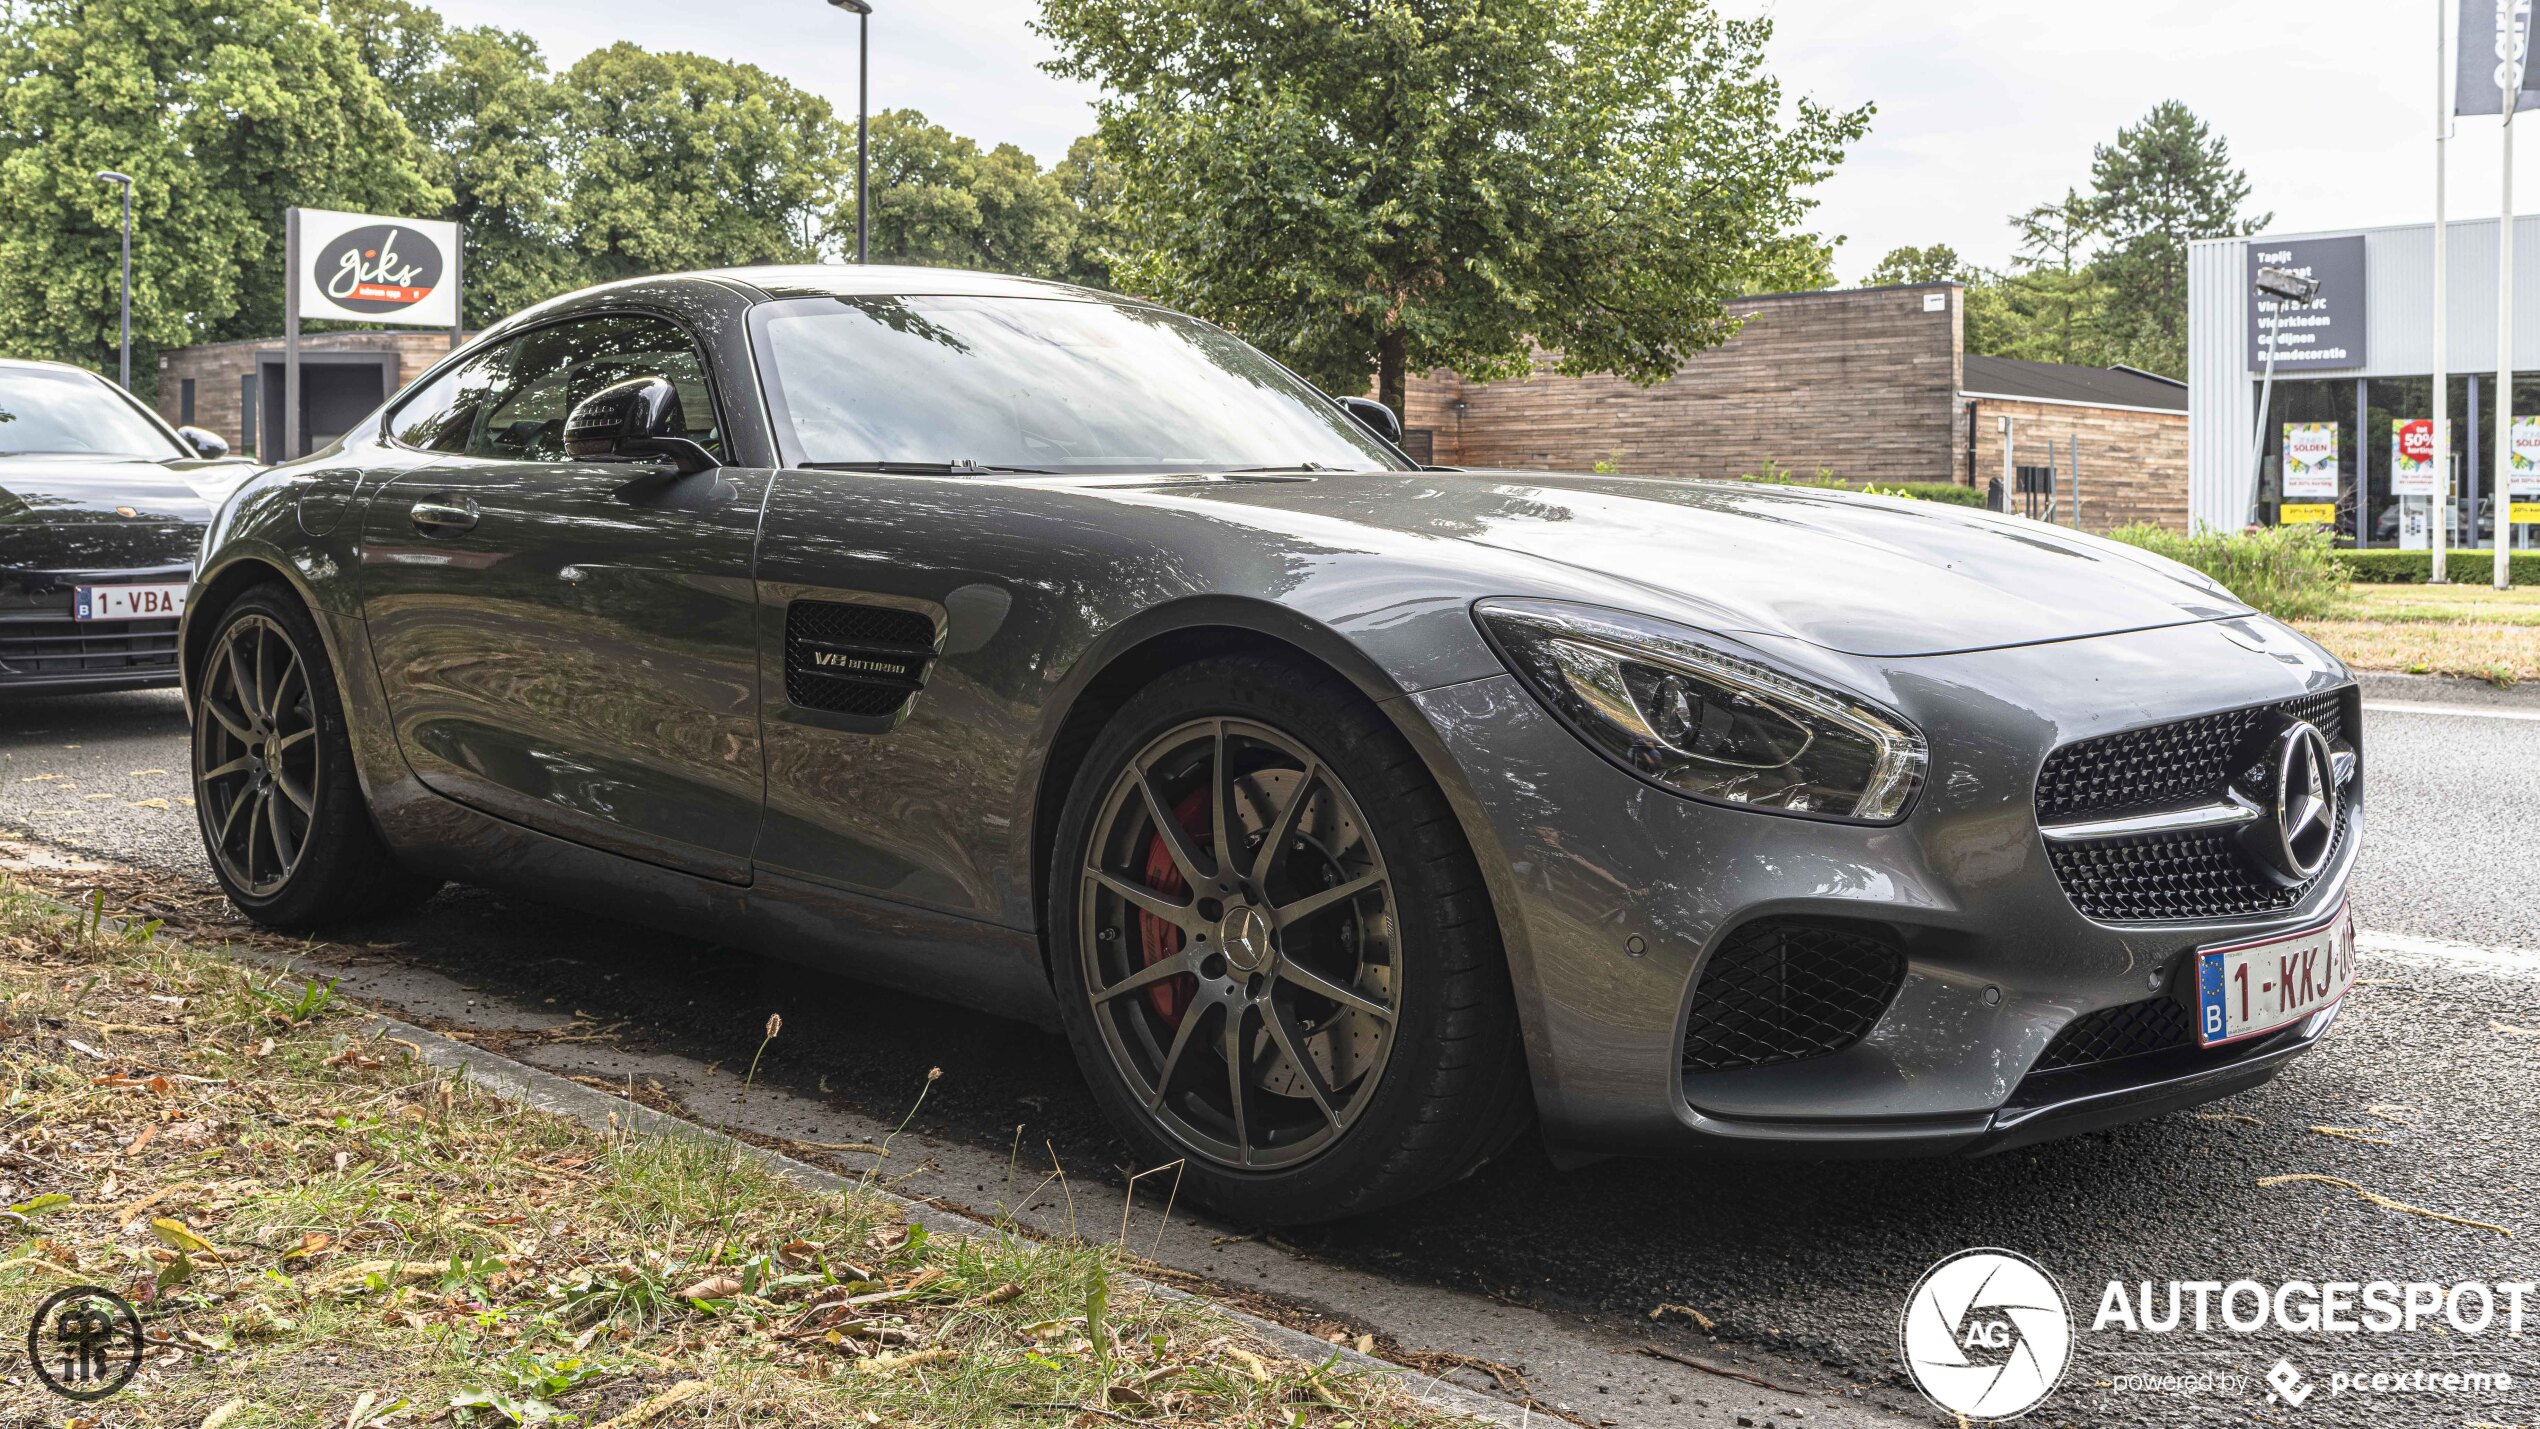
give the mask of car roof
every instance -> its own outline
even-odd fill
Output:
[[[972,296],[1067,297],[1118,300],[1117,296],[1055,281],[960,269],[914,266],[828,263],[750,266],[708,270],[693,276],[714,278],[757,290],[769,298],[889,296]]]
[[[604,308],[631,295],[657,297],[665,288],[715,291],[751,304],[808,297],[958,296],[1070,299],[1146,307],[1142,300],[1052,281],[949,268],[828,263],[744,266],[640,276],[592,286],[544,300],[503,319],[487,332],[507,331],[590,308]]]
[[[36,370],[80,375],[101,381],[107,380],[89,369],[72,364],[48,360],[19,358],[0,356],[0,370]]]

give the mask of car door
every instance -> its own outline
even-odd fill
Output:
[[[483,391],[428,436],[447,455],[395,477],[366,503],[361,554],[365,618],[401,748],[422,782],[449,798],[563,838],[729,882],[745,882],[763,794],[751,559],[768,472],[732,466],[681,476],[668,463],[572,462],[561,438],[571,406],[602,387],[634,375],[665,375],[679,387],[689,437],[721,457],[726,435],[708,365],[690,334],[660,315],[582,316],[521,333],[478,375]]]

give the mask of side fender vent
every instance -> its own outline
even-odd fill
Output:
[[[861,716],[888,716],[898,713],[924,687],[936,655],[937,633],[933,620],[918,612],[895,608],[825,601],[797,600],[788,605],[784,649],[786,692],[789,702],[808,709]]]

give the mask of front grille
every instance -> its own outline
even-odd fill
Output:
[[[21,678],[109,678],[120,675],[145,676],[176,672],[179,622],[175,619],[81,622],[66,617],[0,618],[0,673]]]
[[[2096,1064],[2189,1045],[2195,1040],[2187,1007],[2174,998],[2164,996],[2084,1014],[2065,1027],[2049,1045],[2032,1070],[2046,1072]]]
[[[2206,715],[2147,729],[2083,740],[2052,752],[2040,771],[2037,804],[2043,822],[2120,817],[2217,801],[2250,771],[2242,768],[2277,715],[2305,720],[2319,727],[2335,747],[2349,749],[2351,687],[2283,702]],[[2288,887],[2265,875],[2229,829],[2166,832],[2086,842],[2047,842],[2050,865],[2078,911],[2105,922],[2176,922],[2251,916],[2290,909],[2309,892],[2309,884]],[[2336,841],[2342,845],[2350,820],[2350,798],[2340,800]]]
[[[1830,1054],[1855,1044],[1871,1030],[1901,987],[1907,962],[1901,950],[1888,940],[1852,926],[1793,919],[1764,919],[1740,928],[1709,958],[1695,988],[1683,1049],[1683,1065],[1688,1074],[1778,1064]]]
[[[801,707],[851,715],[884,716],[900,710],[924,686],[935,652],[935,622],[919,612],[897,608],[825,601],[795,601],[788,607],[785,646],[786,698]]]
[[[2317,725],[2334,745],[2345,743],[2345,691],[2330,691],[2284,702],[2201,716],[2151,728],[2082,740],[2053,751],[2040,771],[2037,801],[2040,818],[2111,817],[2219,797],[2230,781],[2234,761],[2268,719],[2279,712]]]

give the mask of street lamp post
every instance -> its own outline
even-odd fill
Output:
[[[860,264],[868,262],[867,215],[868,161],[867,136],[867,118],[869,75],[869,21],[871,7],[867,0],[829,0],[833,6],[857,15],[859,22],[859,90],[857,144],[856,217],[856,261]]]
[[[120,185],[122,215],[120,317],[120,385],[130,391],[132,342],[131,331],[132,244],[133,181],[129,176],[113,171],[101,171],[95,175],[97,180]]]
[[[2261,267],[2254,286],[2256,297],[2276,299],[2279,322],[2268,334],[2266,357],[2253,439],[2252,480],[2248,524],[2256,524],[2263,478],[2263,453],[2283,312],[2308,305],[2316,299],[2321,285],[2315,280],[2288,270],[2272,267]],[[2362,520],[2360,503],[2358,521]]]

